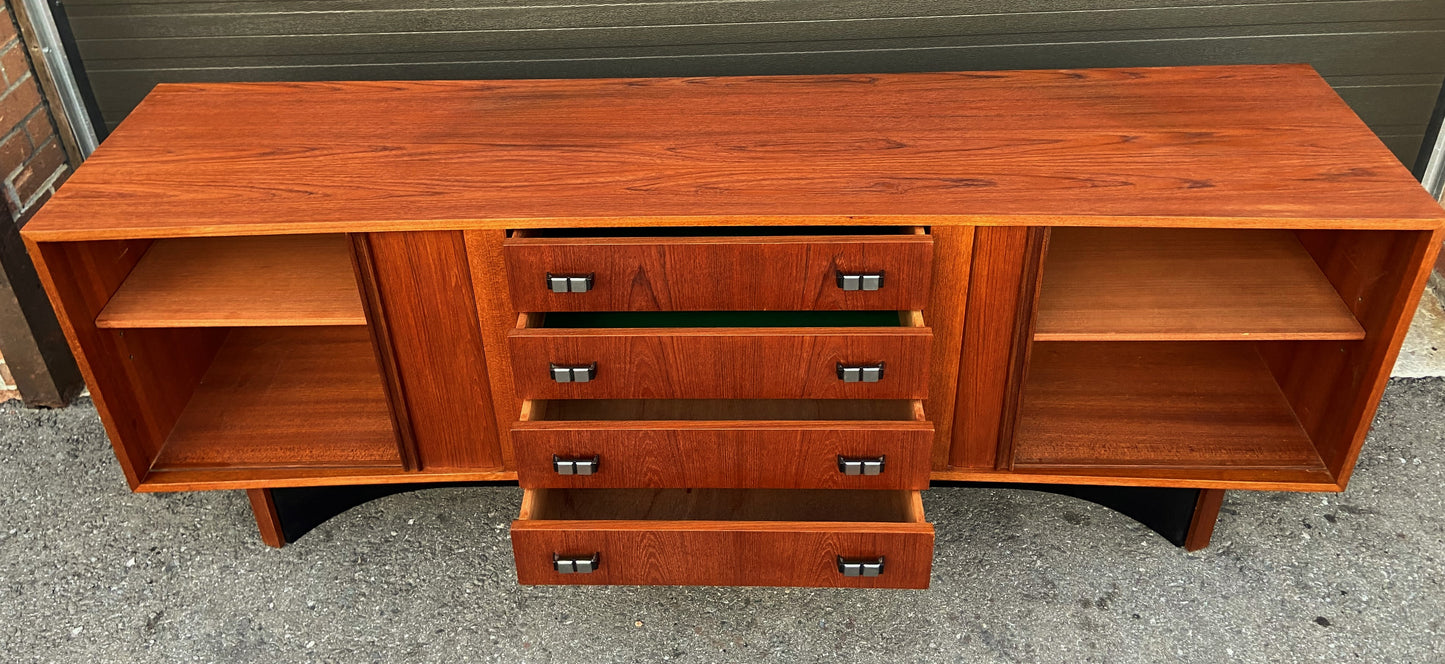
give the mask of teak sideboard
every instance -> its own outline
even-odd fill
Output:
[[[1442,237],[1443,210],[1309,66],[1291,65],[730,78],[211,84],[159,85],[23,230],[132,489],[139,491],[248,490],[265,540],[279,547],[287,535],[277,495],[301,487],[517,481],[525,496],[511,531],[520,583],[928,586],[934,537],[919,495],[934,481],[1191,490],[1186,545],[1207,544],[1224,490],[1340,491],[1345,488]]]

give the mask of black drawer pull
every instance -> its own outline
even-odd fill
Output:
[[[879,382],[884,375],[885,363],[881,362],[871,365],[845,365],[840,362],[836,365],[837,377],[844,382]]]
[[[885,467],[886,455],[875,457],[846,457],[838,454],[837,461],[839,471],[845,475],[854,476],[873,476],[880,475]]]
[[[596,571],[600,565],[600,553],[594,553],[589,557],[570,557],[564,558],[557,554],[553,554],[553,569],[560,574],[589,573]]]
[[[838,556],[837,563],[839,572],[847,577],[878,577],[883,573],[885,560],[882,555],[874,559],[867,558],[859,559],[849,559]]]
[[[590,273],[583,275],[559,275],[548,272],[546,276],[546,283],[549,290],[554,293],[581,293],[588,292],[593,286],[595,273]]]
[[[550,363],[550,376],[556,383],[583,383],[593,381],[596,377],[598,364],[594,362],[589,365],[582,365],[572,366]]]
[[[885,272],[880,270],[876,273],[845,273],[841,271],[835,271],[837,287],[845,291],[876,291],[882,289],[884,282]]]
[[[553,463],[555,472],[560,475],[593,475],[599,470],[600,458],[597,454],[591,457],[566,458],[553,454]]]

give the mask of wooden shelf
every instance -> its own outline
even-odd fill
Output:
[[[1040,341],[1141,340],[1269,340],[1314,339],[1354,340],[1364,338],[1364,331],[1309,254],[1289,230],[1263,230],[1122,228],[1116,229],[1055,228],[1052,232],[1042,278],[1034,339]]]
[[[97,328],[364,325],[366,321],[347,240],[345,235],[312,235],[308,236],[163,239],[155,241],[96,319]]]
[[[1268,481],[1271,469],[1298,481],[1302,473],[1328,483],[1331,479],[1320,457],[1253,344],[1222,342],[1062,342],[1035,345],[1024,390],[1013,450],[1014,470],[1080,471],[1128,468],[1145,475],[1152,469],[1211,471],[1221,469],[1248,470],[1252,479]],[[1223,476],[1210,472],[1207,476],[1214,480]]]
[[[324,327],[320,328],[238,328],[230,333],[153,463],[151,471],[215,469],[235,470],[289,468],[302,469],[400,467],[399,451],[378,366],[366,327]]]

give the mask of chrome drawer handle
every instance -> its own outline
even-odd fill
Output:
[[[582,365],[572,366],[550,363],[550,376],[556,383],[583,383],[592,381],[596,378],[598,365],[594,362],[589,365]]]
[[[852,476],[874,476],[879,475],[884,471],[886,455],[871,458],[867,457],[846,457],[838,454],[837,461],[839,471],[845,475]]]
[[[560,574],[585,573],[591,573],[597,570],[600,564],[600,553],[595,553],[588,557],[574,557],[564,558],[554,553],[553,558],[553,566],[555,571]]]
[[[596,455],[589,458],[584,457],[578,458],[565,458],[553,454],[553,464],[555,472],[560,475],[593,475],[599,470],[600,456]]]
[[[877,577],[883,573],[885,560],[882,555],[874,559],[848,559],[838,556],[837,561],[838,571],[846,577]]]
[[[593,286],[595,273],[590,273],[583,275],[557,275],[549,272],[545,274],[548,289],[554,293],[579,293],[588,292]]]
[[[885,271],[881,270],[875,273],[845,273],[841,271],[835,271],[837,287],[845,291],[876,291],[881,289],[884,283]]]
[[[849,366],[839,362],[836,368],[838,378],[844,382],[879,382],[884,374],[885,362],[880,362],[873,365],[865,365]]]

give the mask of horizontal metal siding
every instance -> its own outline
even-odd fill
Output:
[[[548,0],[469,2],[462,0],[240,0],[209,2],[161,0],[72,0],[65,7],[104,119],[114,127],[155,83],[194,81],[650,76],[867,72],[1301,62],[1313,64],[1404,162],[1413,163],[1445,71],[1445,0],[1307,0],[1300,2],[1249,0],[990,0],[963,3],[949,0],[702,0],[647,2]]]

